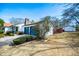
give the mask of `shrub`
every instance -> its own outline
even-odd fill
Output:
[[[26,41],[30,41],[34,39],[34,37],[30,35],[27,35],[26,37]]]
[[[14,35],[12,31],[7,31],[5,35],[10,36],[14,36]]]
[[[2,30],[0,30],[0,34],[3,34],[5,32]]]
[[[9,33],[9,36],[14,36],[14,34],[13,33]]]
[[[26,40],[26,39],[22,37],[18,38],[13,40],[14,44],[19,45],[17,44],[21,44],[27,41]]]
[[[22,32],[17,32],[18,36],[19,35],[25,34]]]
[[[4,34],[0,34],[0,38],[5,36],[4,35]]]
[[[24,43],[24,42],[33,40],[33,37],[29,35],[27,36],[20,37],[18,38],[13,40],[14,44],[16,45]]]

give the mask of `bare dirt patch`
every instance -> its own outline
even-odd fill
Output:
[[[67,33],[60,33],[62,34],[58,34],[48,37],[46,41],[45,42],[37,41],[33,41],[27,42],[23,44],[15,46],[4,46],[0,48],[0,55],[3,56],[36,56],[34,55],[39,56],[79,56],[79,46],[76,46],[79,44],[76,42],[79,42],[78,39],[78,37],[75,32],[74,34],[70,33],[69,34]],[[77,43],[76,45],[74,44]]]

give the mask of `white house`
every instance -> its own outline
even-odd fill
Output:
[[[49,29],[49,30],[45,35],[45,37],[47,37],[51,35],[53,35],[53,28],[52,25]]]
[[[35,27],[38,23],[39,24],[41,25],[39,26],[42,33],[47,30],[44,28],[45,26],[43,22],[44,22],[44,20],[37,22],[33,23],[27,19],[25,17],[25,21],[24,24],[20,24],[16,25],[16,31],[24,32],[24,34],[35,35],[36,30]],[[53,26],[50,20],[48,26],[49,30],[49,32],[48,30],[45,34],[46,37],[50,35],[53,35]],[[42,35],[42,34],[41,33],[41,35]]]
[[[4,33],[6,33],[8,31],[12,31],[12,24],[10,23],[4,23]]]
[[[24,26],[30,24],[31,24],[31,20],[30,22],[29,19],[25,18],[25,22],[21,24],[15,25],[16,29],[16,31],[23,32],[24,32]]]
[[[37,22],[33,23],[30,21],[28,21],[30,20],[25,18],[25,22],[23,24],[19,24],[14,26],[10,23],[5,23],[4,25],[5,29],[5,33],[8,31],[14,31],[15,33],[18,32],[23,32],[24,34],[35,35],[36,35],[36,28],[35,28],[39,23],[39,27],[38,25],[40,32],[40,36],[43,36],[44,33],[46,37],[52,35],[53,35],[53,26],[51,22],[52,21],[47,21],[50,23],[46,24],[46,20],[44,20]],[[49,30],[46,29],[47,26]]]

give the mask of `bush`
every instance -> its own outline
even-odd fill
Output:
[[[2,30],[0,30],[0,34],[3,34],[5,32]]]
[[[0,38],[5,36],[4,35],[4,34],[0,34]]]
[[[34,37],[30,35],[29,35],[27,36],[26,37],[26,41],[30,41],[34,39]]]
[[[14,34],[13,33],[9,33],[9,36],[14,36]]]
[[[10,36],[14,36],[14,35],[12,31],[7,31],[5,35]]]
[[[13,40],[14,44],[16,45],[24,43],[24,42],[33,40],[33,37],[29,35],[27,36],[20,37],[18,38]]]
[[[15,34],[21,35],[25,33],[22,32],[18,32]]]
[[[19,45],[17,44],[21,44],[25,42],[26,42],[26,38],[25,37],[21,37],[13,40],[14,44]]]

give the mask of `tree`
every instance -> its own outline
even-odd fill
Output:
[[[75,24],[77,25],[73,27],[77,28],[76,29],[76,31],[79,31],[79,24]]]
[[[1,31],[4,25],[4,20],[0,18],[0,29]]]
[[[72,4],[68,5],[71,6],[65,10],[64,9],[63,18],[69,21],[73,21],[74,19],[79,25],[79,3],[74,3],[76,4]]]
[[[52,17],[52,22],[54,29],[62,28],[61,27],[61,22],[58,18],[54,17]]]
[[[45,38],[46,31],[47,33],[49,30],[49,26],[50,18],[52,17],[48,16],[45,16],[47,17],[41,18],[41,21],[37,23],[36,24],[35,28],[36,30],[36,34],[38,38]]]
[[[42,22],[42,26],[41,28],[40,26],[41,30],[42,37],[45,37],[46,32],[50,31],[49,30],[49,25],[50,27],[49,23],[50,25],[51,16],[47,16],[41,19],[44,20]]]
[[[36,21],[32,20],[32,24],[33,23]]]
[[[64,20],[56,18],[57,17],[52,17],[52,22],[54,29],[58,29],[63,28],[68,25],[68,21],[64,19]]]
[[[63,19],[65,19],[70,22],[74,21],[75,19],[76,23],[76,26],[72,26],[76,28],[76,30],[78,30],[79,31],[79,3],[73,3],[75,4],[70,4],[66,10],[64,10],[64,12],[62,16],[63,16]],[[79,42],[77,41],[76,43],[75,39],[71,39],[70,42],[72,43],[69,44],[72,48],[76,46],[79,46]],[[79,36],[79,32],[78,34],[76,32],[75,36],[76,35],[77,38]],[[70,7],[69,8],[69,6],[70,6]],[[72,44],[73,43],[75,44]],[[75,50],[76,50],[76,49],[75,48]]]
[[[25,19],[19,18],[13,18],[13,16],[10,20],[10,24],[11,23],[14,25],[20,24],[24,23]]]

